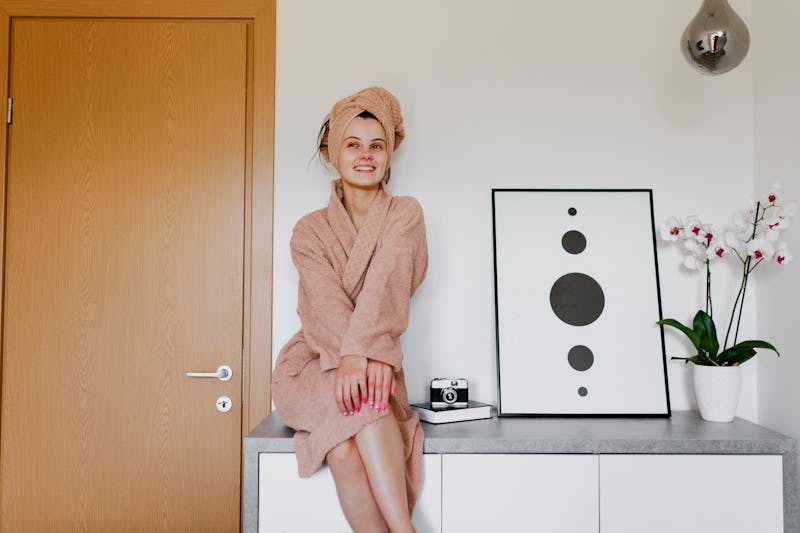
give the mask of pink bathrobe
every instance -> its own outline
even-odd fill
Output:
[[[317,470],[330,450],[389,412],[376,412],[367,406],[353,416],[342,415],[334,399],[335,374],[343,355],[358,355],[393,365],[396,378],[396,396],[388,403],[399,424],[404,443],[409,506],[412,510],[421,485],[423,435],[417,414],[410,409],[403,375],[400,336],[407,328],[410,298],[424,278],[427,266],[427,247],[422,209],[412,197],[393,197],[383,183],[358,233],[343,205],[341,181],[332,182],[332,192],[327,208],[315,211],[300,219],[295,227],[291,241],[292,256],[299,273],[298,311],[302,327],[281,350],[273,374],[273,400],[282,420],[295,430],[294,445],[300,477],[308,477]]]

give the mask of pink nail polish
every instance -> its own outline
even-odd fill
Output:
[[[386,403],[382,403],[381,406],[381,411],[385,410],[387,406]]]
[[[361,411],[360,407],[357,407],[355,410],[356,413],[360,413],[360,409]]]

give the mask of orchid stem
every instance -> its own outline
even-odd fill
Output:
[[[726,334],[725,341],[723,345],[723,350],[727,348],[728,339],[734,319],[736,317],[736,327],[734,331],[733,345],[735,346],[737,342],[744,304],[748,278],[750,273],[754,269],[760,264],[761,259],[750,269],[752,258],[749,254],[744,262],[742,280],[740,287],[731,312],[731,316]],[[750,239],[755,238],[757,228],[759,220],[760,202],[757,202],[751,235]]]
[[[734,320],[736,316],[737,307],[740,309],[739,314],[739,320],[741,317],[741,313],[740,300],[743,301],[744,292],[746,288],[747,272],[750,260],[749,256],[744,262],[742,282],[741,281],[740,287],[734,302],[723,346],[723,350],[727,349],[728,345],[728,340]],[[737,323],[736,333],[734,339],[734,345],[735,343],[735,339],[738,334],[738,321]]]
[[[709,316],[713,318],[713,307],[711,291],[711,278],[710,261],[706,261],[706,266],[706,312]]]
[[[741,293],[741,299],[738,312],[738,317],[733,341],[733,345],[736,345],[738,337],[739,328],[741,320],[742,314],[745,298],[747,283],[748,274],[745,274],[742,284]],[[750,259],[749,257],[745,268],[749,267]]]

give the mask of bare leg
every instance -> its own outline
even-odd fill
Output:
[[[397,420],[391,412],[363,429],[354,437],[367,474],[374,498],[391,532],[396,533],[414,532],[408,507],[405,479],[405,470],[404,447]]]
[[[327,454],[326,459],[334,478],[339,500],[347,521],[356,533],[385,533],[389,531],[374,498],[360,454],[353,439],[348,439],[335,447]]]

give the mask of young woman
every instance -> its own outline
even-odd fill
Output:
[[[407,328],[410,298],[424,278],[427,266],[427,248],[422,210],[415,198],[392,196],[386,184],[393,152],[404,138],[403,120],[397,99],[383,88],[371,87],[335,103],[317,139],[320,155],[338,171],[327,207],[308,214],[297,222],[291,240],[291,253],[299,274],[298,312],[302,328],[281,350],[273,374],[273,401],[283,421],[295,430],[294,445],[301,477],[310,476],[325,460],[331,469],[344,515],[355,532],[412,532],[411,515],[420,486],[423,436],[418,417],[409,407],[403,374],[400,335]]]

